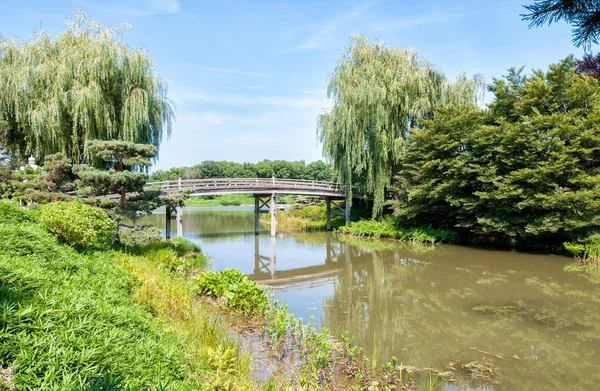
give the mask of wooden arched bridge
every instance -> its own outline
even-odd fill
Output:
[[[192,196],[211,196],[233,194],[252,194],[255,198],[255,234],[259,234],[259,214],[264,213],[271,213],[271,236],[276,236],[276,215],[277,211],[276,198],[277,194],[288,194],[295,195],[316,196],[325,198],[327,207],[326,217],[328,230],[331,229],[331,216],[340,215],[345,217],[346,223],[350,222],[350,209],[346,199],[346,191],[342,186],[334,182],[288,179],[279,179],[274,178],[221,178],[184,180],[180,178],[176,181],[153,182],[147,183],[146,188],[160,188],[163,192],[186,191]],[[182,208],[178,207],[176,211],[176,216],[172,217],[172,212],[168,207],[166,213],[166,230],[168,236],[170,232],[170,221],[174,218],[177,222],[177,236],[182,236]]]

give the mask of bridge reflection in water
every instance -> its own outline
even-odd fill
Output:
[[[270,247],[260,249],[260,244],[259,237],[255,235],[254,242],[254,268],[253,273],[248,275],[249,278],[261,284],[275,288],[278,291],[284,291],[311,286],[317,286],[329,283],[333,279],[337,278],[343,271],[344,267],[344,263],[350,263],[352,256],[352,247],[340,242],[331,240],[332,232],[327,232],[326,236],[325,249],[326,256],[322,264],[290,269],[277,270],[277,237],[271,237],[270,243]]]

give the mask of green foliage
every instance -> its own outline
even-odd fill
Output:
[[[178,238],[171,240],[160,240],[160,230],[158,240],[131,248],[131,252],[143,255],[148,260],[155,265],[162,269],[170,272],[187,274],[199,268],[206,268],[211,261],[201,252],[201,248],[195,243],[182,238]]]
[[[0,320],[0,366],[6,367],[14,363],[14,384],[16,389],[41,390],[84,389],[97,380],[110,375],[121,380],[122,389],[157,389],[162,384],[169,383],[177,389],[189,389],[182,380],[187,370],[181,352],[185,348],[182,342],[174,333],[166,333],[156,326],[148,312],[133,303],[129,293],[131,288],[129,275],[118,265],[113,262],[111,253],[80,254],[67,247],[59,245],[55,238],[35,224],[25,222],[16,224],[0,223],[0,311],[3,315]]]
[[[167,386],[160,384],[155,387],[146,387],[142,389],[133,389],[130,387],[124,385],[121,379],[115,378],[111,376],[106,377],[93,383],[88,386],[81,388],[78,387],[73,390],[76,391],[139,391],[165,391],[168,389]]]
[[[313,205],[309,205],[298,211],[298,217],[305,218],[314,220],[325,219],[326,215],[325,205],[321,206]]]
[[[113,222],[102,209],[86,205],[76,202],[54,202],[42,207],[40,220],[41,226],[58,238],[60,242],[64,243],[79,249],[84,249],[108,241],[114,232],[115,227]]]
[[[199,245],[189,240],[182,238],[175,238],[169,242],[172,243],[174,250],[179,256],[183,256],[192,253],[200,253],[201,249]]]
[[[237,206],[241,205],[241,202],[239,200],[235,200],[221,199],[219,202],[220,205],[227,206]]]
[[[167,97],[167,84],[156,72],[150,56],[142,47],[132,49],[127,46],[123,38],[123,31],[131,27],[127,25],[108,27],[88,18],[80,10],[67,18],[66,31],[53,37],[46,33],[39,33],[28,41],[6,38],[0,39],[0,118],[5,124],[5,144],[9,152],[18,152],[22,157],[32,153],[39,158],[61,151],[72,163],[81,163],[86,160],[85,141],[89,139],[130,141],[136,143],[150,144],[159,148],[164,132],[170,135],[173,112],[171,104]]]
[[[162,239],[162,234],[160,229],[154,226],[150,225],[151,226],[137,226],[133,228],[124,228],[120,229],[120,236],[121,244],[127,247],[144,247],[159,241]]]
[[[382,238],[389,238],[420,243],[433,243],[437,242],[452,243],[457,240],[457,235],[454,231],[432,228],[431,226],[425,227],[406,228],[396,227],[389,221],[380,222],[373,220],[362,220],[354,222],[347,226],[339,227],[337,231],[342,234],[355,237]]]
[[[150,176],[150,181],[160,181],[184,179],[221,178],[270,178],[274,176],[281,179],[299,179],[323,181],[329,181],[333,180],[332,169],[331,165],[320,160],[305,164],[304,161],[264,160],[257,163],[240,163],[225,161],[204,161],[197,165],[190,167],[182,167],[172,168],[166,171],[158,170],[153,172]]]
[[[262,312],[268,302],[267,294],[263,288],[255,282],[250,280],[237,269],[227,269],[224,271],[218,271],[206,272],[199,275],[195,281],[195,289],[196,293],[214,298],[225,307],[251,315]]]
[[[597,231],[600,224],[600,166],[598,158],[600,154],[600,87],[595,79],[575,72],[575,61],[569,57],[557,64],[551,65],[548,71],[536,71],[530,76],[523,76],[520,70],[511,69],[505,78],[494,81],[490,87],[496,96],[488,111],[448,109],[440,110],[433,120],[424,121],[422,127],[411,132],[402,161],[402,172],[396,180],[398,201],[392,203],[401,222],[406,225],[427,225],[461,231],[473,241],[513,245],[556,244],[584,238]]]
[[[582,242],[569,242],[563,243],[564,248],[576,258],[581,262],[585,263],[592,262],[600,262],[600,234],[594,234]]]
[[[0,200],[0,223],[13,223],[15,224],[28,222],[30,223],[39,221],[39,213],[36,211],[26,209],[20,206],[14,202],[8,201]]]
[[[185,206],[226,206],[231,205],[235,206],[244,204],[249,205],[254,205],[254,196],[250,195],[230,194],[231,195],[213,196],[197,197],[193,197],[185,201]]]
[[[529,27],[537,26],[541,26],[562,20],[572,25],[573,29],[572,35],[574,44],[589,49],[592,43],[597,44],[600,36],[600,26],[598,22],[598,18],[600,14],[600,5],[597,1],[581,0],[535,0],[533,4],[525,6],[529,13],[521,15],[523,19],[530,22]]]
[[[328,95],[333,101],[333,107],[319,118],[318,135],[323,144],[324,155],[333,161],[335,171],[341,183],[345,185],[349,202],[355,185],[362,192],[374,196],[373,217],[382,212],[385,195],[393,177],[399,170],[398,161],[410,129],[420,126],[422,121],[434,116],[440,106],[475,107],[481,88],[479,76],[471,80],[461,75],[455,83],[450,83],[441,72],[412,49],[390,48],[379,42],[372,42],[363,36],[354,36],[337,63],[328,85]]]

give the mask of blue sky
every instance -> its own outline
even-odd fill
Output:
[[[109,25],[128,22],[134,30],[125,37],[131,46],[144,45],[152,55],[157,70],[169,83],[169,94],[177,109],[172,138],[163,143],[156,168],[165,169],[170,167],[196,164],[204,160],[258,161],[264,159],[304,160],[308,162],[321,158],[321,148],[316,138],[316,118],[320,112],[330,106],[326,96],[327,81],[338,57],[352,34],[363,34],[372,39],[380,39],[390,46],[413,47],[444,71],[452,80],[458,73],[481,74],[489,81],[504,74],[508,67],[524,65],[527,70],[542,68],[570,54],[582,56],[582,50],[572,46],[570,26],[560,22],[549,27],[529,29],[520,19],[524,4],[529,4],[534,0],[408,1],[236,1],[134,0],[12,1],[0,0],[0,33],[8,37],[28,37],[38,27],[54,35],[62,31],[64,18],[79,7],[91,17]]]

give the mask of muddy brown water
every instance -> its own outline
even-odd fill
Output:
[[[184,210],[184,237],[197,242],[212,259],[214,269],[238,268],[256,281],[272,287],[276,298],[285,300],[293,313],[307,321],[311,316],[319,326],[329,328],[334,334],[348,329],[366,354],[382,364],[394,356],[404,365],[444,369],[453,360],[461,363],[488,361],[496,367],[497,375],[493,382],[485,384],[475,382],[441,385],[438,390],[478,389],[501,390],[600,390],[600,288],[581,275],[564,272],[563,267],[572,260],[567,257],[478,249],[446,245],[429,246],[404,244],[391,241],[345,241],[327,233],[281,233],[271,239],[266,226],[260,236],[253,235],[253,213],[251,207],[194,208],[187,206]],[[142,219],[139,223],[152,223],[164,229],[164,212],[159,211]]]

